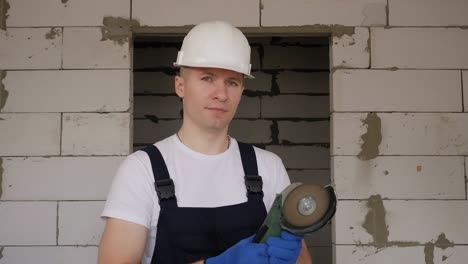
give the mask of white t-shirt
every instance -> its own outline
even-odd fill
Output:
[[[232,139],[229,149],[218,155],[206,155],[192,150],[180,142],[176,134],[156,143],[164,159],[170,176],[174,183],[178,207],[219,207],[242,203],[247,201],[244,173],[237,141]],[[102,216],[115,218],[143,225],[150,230],[146,245],[142,263],[150,263],[155,245],[156,231],[160,209],[158,199],[155,191],[153,174],[150,159],[144,151],[137,151],[127,157],[121,165],[113,181]],[[284,166],[280,158],[274,153],[254,147],[257,160],[259,175],[262,176],[265,207],[269,210],[277,193],[281,192],[290,182]]]

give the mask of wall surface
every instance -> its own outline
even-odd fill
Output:
[[[131,32],[156,31],[161,27],[181,27],[212,19],[225,19],[239,26],[265,31],[272,27],[277,31],[293,32],[318,31],[332,33],[332,42],[330,51],[332,128],[331,137],[332,176],[339,200],[333,228],[335,264],[434,263],[465,264],[468,254],[466,178],[468,157],[468,29],[468,2],[463,0],[323,0],[291,1],[269,0],[251,1],[201,0],[190,4],[176,0],[61,0],[0,0],[0,263],[94,263],[103,222],[98,217],[113,175],[120,161],[132,150]]]

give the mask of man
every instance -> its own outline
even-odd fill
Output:
[[[253,78],[250,74],[250,47],[244,35],[236,28],[225,22],[215,21],[200,24],[192,29],[185,38],[175,64],[181,70],[175,78],[175,92],[183,101],[183,124],[176,134],[132,154],[122,164],[114,180],[102,216],[107,220],[99,250],[99,263],[210,263],[297,263],[311,263],[310,257],[302,238],[284,231],[279,238],[270,238],[266,244],[252,243],[252,236],[261,225],[277,193],[281,192],[289,183],[287,173],[279,157],[270,152],[238,142],[228,135],[228,128],[240,101],[244,87],[244,77]]]

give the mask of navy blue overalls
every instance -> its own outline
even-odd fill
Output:
[[[246,193],[248,201],[244,203],[214,208],[178,207],[175,192],[174,184],[168,173],[167,167],[159,150],[153,144],[143,149],[150,157],[155,183],[155,187],[159,200],[160,210],[155,247],[151,263],[166,264],[190,263],[213,256],[218,255],[241,240],[254,234],[260,227],[266,216],[266,209],[263,202],[262,179],[259,175],[255,153],[252,146],[238,141],[245,177]]]

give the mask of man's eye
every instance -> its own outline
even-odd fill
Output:
[[[202,77],[203,82],[204,81],[208,81],[211,82],[212,81],[212,77],[208,76],[204,76],[206,77]]]
[[[234,81],[229,81],[228,84],[230,86],[236,87],[240,85],[236,82]]]

